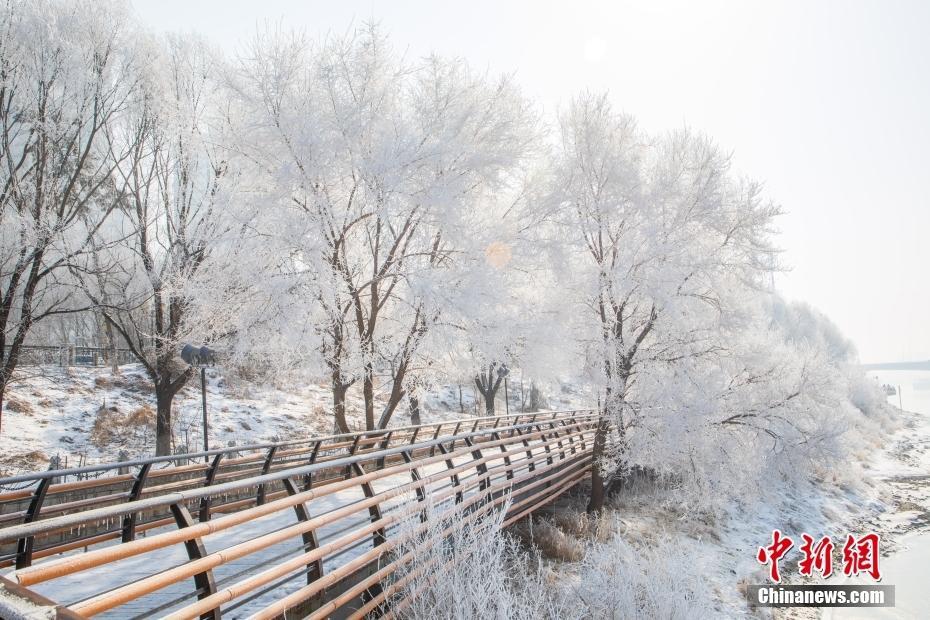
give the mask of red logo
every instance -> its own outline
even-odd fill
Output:
[[[779,561],[794,544],[790,537],[782,537],[780,530],[773,530],[772,544],[766,547],[760,547],[757,556],[757,560],[763,564],[771,563],[770,570],[770,577],[775,583],[780,582],[780,578],[778,566]]]
[[[852,535],[848,535],[843,548],[843,571],[845,575],[852,576],[863,572],[869,574],[875,582],[881,579],[879,567],[879,535],[871,533],[855,539]]]
[[[865,573],[878,582],[881,578],[879,563],[879,548],[880,538],[878,534],[870,533],[857,538],[848,534],[842,552],[843,574],[850,577]],[[800,576],[813,576],[815,572],[826,578],[832,574],[834,544],[829,536],[824,536],[818,540],[806,533],[802,533],[803,544],[799,547],[802,557],[798,564]],[[794,545],[794,541],[776,529],[772,534],[772,542],[768,546],[760,547],[756,557],[760,564],[769,565],[770,579],[776,583],[780,582],[779,562]]]
[[[835,546],[829,536],[823,536],[815,545],[813,537],[805,533],[801,535],[805,543],[800,548],[804,557],[799,563],[799,571],[801,575],[807,576],[811,576],[815,570],[821,574],[824,578],[829,577],[832,573],[832,553]]]

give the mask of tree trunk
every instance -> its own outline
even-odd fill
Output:
[[[112,375],[119,375],[120,373],[118,359],[118,353],[116,343],[115,335],[112,327],[108,321],[103,320],[102,325],[105,337],[111,372]]]
[[[606,494],[607,477],[604,470],[608,440],[612,421],[614,421],[619,434],[620,454],[624,456],[625,431],[623,410],[626,396],[626,389],[630,368],[629,364],[624,364],[619,386],[608,386],[605,391],[605,397],[596,429],[592,456],[593,460],[592,469],[592,487],[590,499],[587,509],[588,514],[598,513],[603,510]]]
[[[18,358],[20,353],[23,339],[16,338],[7,352],[0,347],[0,362],[3,362],[0,366],[0,435],[2,435],[2,421],[5,392],[11,382],[14,370],[18,362]],[[0,334],[0,344],[2,344],[2,334]],[[6,352],[6,357],[3,356]]]
[[[587,508],[588,514],[597,514],[603,510],[605,497],[605,479],[602,468],[607,439],[610,426],[606,411],[602,411],[596,430],[594,441],[590,499]]]
[[[403,367],[395,375],[393,379],[391,391],[386,405],[383,409],[375,428],[380,429],[386,429],[394,413],[399,405],[407,394],[407,391],[402,387],[405,373],[405,367]]]
[[[484,372],[484,370],[478,373],[475,378],[475,384],[477,389],[481,394],[484,399],[486,415],[490,417],[495,414],[495,404],[496,394],[500,387],[504,379],[504,375],[499,373],[495,376],[495,372],[496,364],[490,364]]]
[[[350,433],[351,431],[347,422],[345,411],[345,404],[347,388],[339,383],[334,383],[332,388],[333,396],[333,407],[336,426],[339,433]]]
[[[168,386],[156,384],[156,456],[171,455],[171,415],[172,403],[174,395]]]
[[[414,425],[421,425],[421,420],[419,402],[417,398],[413,396],[408,397],[409,411],[410,409],[411,423]]]
[[[116,339],[113,327],[98,308],[94,313],[96,315],[98,324],[98,330],[103,332],[103,342],[106,348],[110,367],[112,375],[119,375],[118,355],[117,350]],[[92,259],[97,283],[98,287],[101,292],[100,300],[105,307],[109,307],[110,303],[103,271],[100,266],[99,255],[96,246],[92,240],[94,252],[92,254]]]
[[[540,390],[536,384],[532,381],[529,396],[529,405],[527,410],[530,412],[536,412],[546,406],[545,400]]]

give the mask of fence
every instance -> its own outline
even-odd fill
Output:
[[[405,536],[422,535],[427,523],[399,532],[412,502],[417,514],[431,501],[440,519],[457,513],[472,521],[498,506],[509,505],[504,524],[513,523],[582,481],[589,472],[597,415],[589,410],[481,418],[128,462],[0,479],[2,485],[30,485],[0,495],[0,544],[4,545],[3,565],[16,565],[11,579],[34,595],[45,595],[81,618],[107,613],[115,617],[151,616],[219,618],[222,612],[253,617],[359,617],[392,612],[384,604],[415,575],[410,572],[392,582],[392,575],[411,559],[398,551]]]
[[[111,349],[103,347],[98,347],[71,345],[49,346],[23,345],[20,350],[19,366],[40,366],[44,365],[71,366],[105,366],[110,363]],[[133,363],[135,359],[130,349],[124,348],[116,348],[116,355],[118,365]],[[4,352],[6,356],[9,352],[11,347],[7,345]]]

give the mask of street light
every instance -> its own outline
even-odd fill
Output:
[[[215,365],[215,352],[206,346],[197,347],[190,344],[185,344],[180,353],[181,358],[192,367],[196,367],[200,369],[202,400],[203,430],[203,444],[204,452],[209,451],[208,442],[208,431],[207,404],[205,384],[205,371],[207,367]],[[209,457],[205,455],[205,460],[208,461]]]
[[[508,386],[508,382],[507,378],[510,372],[506,365],[502,364],[497,371],[498,376],[503,378],[505,391],[505,412],[509,417],[509,401]]]

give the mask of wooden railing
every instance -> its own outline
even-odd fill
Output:
[[[394,574],[411,560],[404,539],[421,535],[432,522],[454,516],[471,521],[499,507],[506,507],[505,525],[518,520],[582,481],[589,472],[597,415],[589,410],[482,418],[233,449],[0,479],[2,486],[31,485],[0,494],[0,544],[5,545],[4,565],[16,567],[5,578],[35,596],[45,596],[75,616],[219,618],[222,612],[241,617],[352,617],[388,613],[387,602],[402,606],[395,598],[416,572]],[[417,526],[401,528],[413,516]]]

